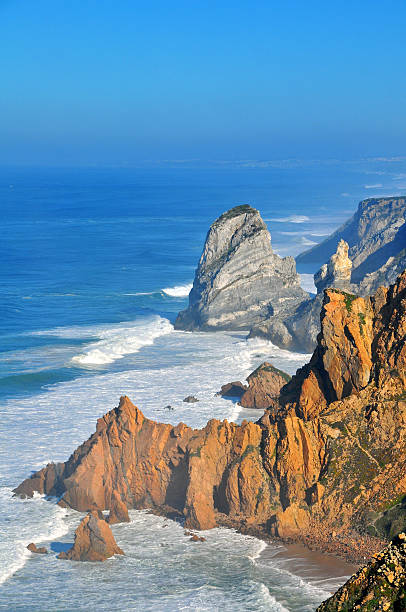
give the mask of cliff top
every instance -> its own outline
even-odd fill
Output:
[[[236,206],[225,212],[211,225],[214,226],[241,215],[244,214],[251,213],[259,215],[259,210],[255,209],[249,205],[245,204],[246,205],[240,205]]]

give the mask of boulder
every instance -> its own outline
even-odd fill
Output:
[[[200,401],[195,397],[191,395],[186,397],[183,400],[183,402],[188,403],[195,403]]]
[[[35,543],[30,543],[27,547],[28,550],[33,553],[40,554],[47,554],[48,550],[44,547],[37,547]]]
[[[92,511],[82,520],[75,533],[75,538],[73,547],[66,552],[64,551],[59,554],[58,559],[81,561],[104,561],[116,554],[123,555],[123,551],[117,545],[111,530],[106,521],[102,519],[97,511]]]

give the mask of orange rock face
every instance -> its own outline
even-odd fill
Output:
[[[68,552],[61,552],[58,556],[59,559],[66,559],[78,561],[103,561],[111,557],[116,554],[123,555],[123,551],[118,547],[110,528],[105,520],[101,519],[97,511],[92,511],[82,520],[75,533],[75,539],[73,547]]]
[[[111,497],[111,505],[109,515],[107,521],[110,524],[115,524],[125,522],[130,522],[130,520],[127,507],[117,492],[114,490]]]
[[[177,513],[184,517],[187,529],[208,529],[223,523],[239,528],[253,528],[288,539],[313,539],[320,547],[329,542],[333,532],[338,542],[359,529],[358,538],[386,537],[387,510],[406,494],[406,271],[389,290],[380,289],[373,298],[363,299],[332,289],[325,292],[318,345],[310,361],[281,390],[279,398],[257,423],[245,422],[239,425],[213,419],[200,431],[181,423],[174,427],[147,419],[126,397],[121,398],[119,406],[98,420],[96,432],[76,450],[66,463],[51,464],[22,483],[15,491],[21,495],[32,495],[34,491],[61,496],[61,503],[81,511],[110,509],[113,517],[121,503],[125,508],[148,508],[164,514]],[[261,375],[261,383],[266,392],[265,376]]]

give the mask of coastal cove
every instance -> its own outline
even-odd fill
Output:
[[[73,450],[94,432],[97,419],[117,405],[120,396],[127,395],[149,420],[201,428],[212,418],[238,423],[259,420],[263,411],[241,408],[235,400],[215,396],[225,382],[244,379],[265,360],[292,376],[311,356],[284,350],[259,337],[247,340],[244,331],[192,332],[173,330],[176,314],[186,306],[194,271],[208,226],[220,212],[237,203],[248,201],[259,208],[271,232],[273,249],[282,256],[293,255],[324,238],[353,213],[359,200],[367,194],[365,172],[388,172],[386,189],[396,191],[398,184],[386,166],[361,164],[354,166],[295,168],[261,171],[234,170],[221,175],[215,170],[163,171],[49,171],[35,176],[21,170],[3,171],[0,189],[6,201],[3,255],[8,283],[2,299],[0,371],[0,529],[8,535],[0,551],[0,609],[85,610],[102,604],[112,610],[239,610],[312,611],[354,571],[354,565],[273,540],[268,543],[221,527],[204,532],[205,543],[190,542],[179,523],[141,511],[130,510],[131,523],[113,526],[114,536],[126,555],[100,564],[77,564],[57,561],[56,554],[69,546],[82,514],[39,498],[20,500],[10,492],[33,471],[50,462],[66,461]],[[298,266],[303,288],[312,287],[310,275],[319,268],[315,263]],[[49,555],[31,555],[25,547],[31,540],[50,549]],[[198,403],[184,403],[185,396],[197,396]],[[117,601],[116,588],[124,597]]]

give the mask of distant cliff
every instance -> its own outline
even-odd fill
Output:
[[[321,316],[321,331],[313,358],[282,388],[279,399],[270,400],[270,407],[256,424],[244,421],[241,425],[213,419],[200,431],[181,423],[174,427],[147,419],[125,396],[119,406],[98,420],[96,432],[73,453],[67,462],[49,465],[26,480],[16,489],[16,494],[32,496],[35,491],[61,497],[60,503],[81,511],[112,509],[118,495],[123,505],[132,508],[151,508],[156,512],[185,517],[186,526],[203,530],[223,524],[255,533],[303,541],[310,546],[358,559],[379,549],[395,530],[406,527],[406,512],[401,502],[406,490],[406,271],[389,290],[382,288],[371,298],[364,299],[336,289],[326,289]]]
[[[187,309],[178,314],[174,328],[189,330],[229,330],[248,329],[270,316],[284,318],[295,309],[298,305],[309,297],[301,288],[293,257],[281,258],[272,251],[270,234],[258,211],[248,206],[238,206],[221,215],[211,226],[207,236],[189,297],[189,305]]]
[[[380,285],[389,286],[406,267],[406,197],[391,197],[389,198],[374,198],[361,201],[355,214],[348,221],[329,237],[318,245],[296,257],[297,263],[314,263],[321,264],[327,261],[335,252],[340,240],[346,241],[349,246],[349,257],[352,262],[351,284],[358,286],[359,294],[366,295],[377,290]]]

